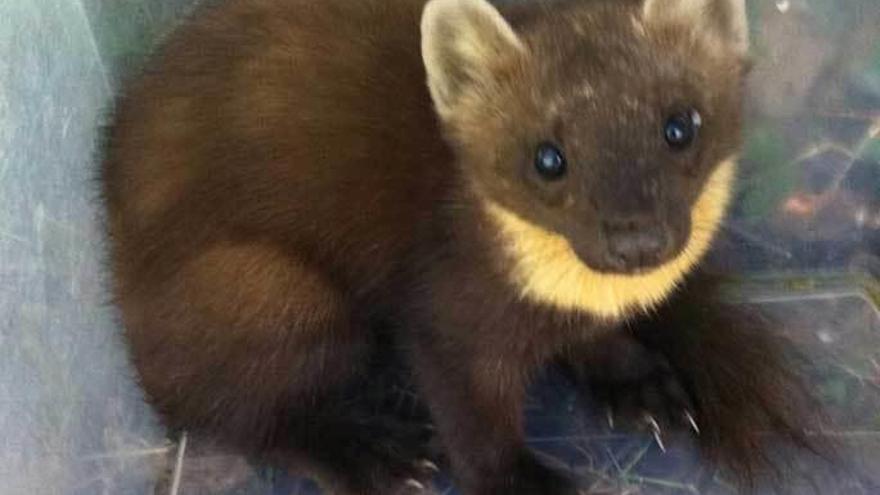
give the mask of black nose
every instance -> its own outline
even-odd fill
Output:
[[[655,219],[638,217],[610,221],[606,221],[603,225],[607,244],[606,260],[610,266],[622,271],[631,271],[657,265],[664,260],[671,244],[670,236],[665,225]]]

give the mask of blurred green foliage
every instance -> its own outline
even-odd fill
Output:
[[[817,20],[825,32],[836,34],[844,34],[851,33],[854,26],[856,26],[868,16],[877,14],[875,8],[871,3],[875,0],[806,0],[805,2],[813,18]]]
[[[862,158],[869,160],[875,163],[876,166],[880,167],[880,138],[874,138],[867,144],[862,154]]]
[[[820,76],[814,83],[802,108],[794,115],[778,116],[762,115],[759,107],[757,117],[749,124],[755,129],[748,134],[742,162],[744,180],[741,184],[742,191],[737,206],[737,216],[748,224],[760,224],[770,218],[781,203],[801,185],[802,164],[797,158],[813,147],[831,142],[849,148],[846,143],[837,143],[837,126],[844,130],[854,122],[848,117],[837,119],[819,115],[825,110],[842,114],[864,115],[865,125],[869,123],[870,116],[878,114],[880,98],[880,43],[873,48],[842,64],[838,58],[827,61],[831,66],[818,68]],[[782,15],[796,15],[793,22],[802,23],[807,32],[814,31],[840,44],[841,53],[849,53],[848,43],[858,43],[857,31],[878,28],[865,20],[865,16],[871,16],[874,8],[859,0],[778,0],[776,7],[782,13],[781,2],[788,2],[792,13]],[[760,35],[773,27],[772,14],[765,18],[767,5],[760,2],[748,2],[749,14],[752,21],[753,43],[753,54],[759,61],[767,56],[766,41]],[[875,139],[860,150],[860,156],[880,166],[880,140]],[[835,102],[825,109],[826,101]],[[786,73],[778,76],[784,80]],[[811,49],[808,44],[802,49]]]
[[[790,153],[784,136],[771,125],[764,124],[748,134],[742,162],[751,168],[745,180],[741,185],[742,193],[739,213],[747,221],[762,221],[772,214],[777,205],[793,190],[798,171],[789,157]]]

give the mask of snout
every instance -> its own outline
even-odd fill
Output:
[[[646,270],[662,264],[671,258],[675,249],[672,232],[663,222],[648,216],[622,218],[604,221],[602,227],[605,240],[605,247],[602,262],[602,268],[607,271],[630,273]]]

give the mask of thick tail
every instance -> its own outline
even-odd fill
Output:
[[[696,277],[658,313],[634,325],[635,334],[644,344],[665,354],[684,382],[694,400],[702,447],[710,459],[730,470],[742,489],[748,491],[765,482],[787,484],[794,470],[795,451],[809,453],[828,467],[835,461],[837,448],[821,432],[828,423],[820,402],[813,395],[805,380],[807,357],[783,336],[783,323],[759,307],[729,301],[721,294],[722,279],[703,275]]]

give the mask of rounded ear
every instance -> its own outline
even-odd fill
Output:
[[[426,69],[428,86],[437,111],[442,116],[448,115],[455,107],[463,91],[474,86],[491,86],[499,64],[525,51],[523,44],[512,28],[496,9],[485,0],[430,0],[424,8],[421,24],[421,45],[423,61]]]
[[[720,41],[741,55],[745,55],[749,47],[749,30],[745,0],[644,0],[643,9],[643,21],[647,24],[659,24],[673,22],[684,24]]]

